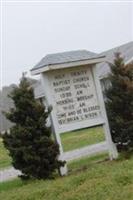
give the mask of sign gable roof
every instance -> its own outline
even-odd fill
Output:
[[[63,52],[61,53],[49,54],[42,58],[40,62],[35,65],[31,70],[31,71],[47,66],[51,65],[60,64],[68,63],[78,61],[82,61],[90,59],[97,58],[97,54],[94,53],[86,50],[76,50],[78,51],[73,51]]]

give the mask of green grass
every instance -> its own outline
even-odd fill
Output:
[[[69,164],[71,171],[68,176],[64,177],[58,177],[54,180],[46,180],[22,182],[20,179],[18,179],[0,184],[0,199],[7,200],[22,200],[20,199],[27,200],[100,200],[98,199],[105,200],[133,200],[133,158],[129,160],[122,160],[114,161],[104,160],[108,156],[104,154],[105,155],[98,155],[92,158],[88,158],[80,160],[74,162]]]
[[[18,178],[7,182],[0,183],[0,199],[5,200],[44,200],[100,200],[122,200],[120,199],[129,200],[133,200],[133,158],[128,160],[120,159],[116,161],[109,161],[107,154],[100,154],[92,157],[84,158],[68,163],[68,170],[69,168],[68,176],[64,177],[60,177],[56,174],[56,179],[50,180],[31,180],[26,182],[22,181]],[[77,148],[103,141],[104,139],[103,131],[101,127],[95,127],[95,128],[80,130],[80,131],[65,133],[61,135],[62,140],[65,151],[71,150]],[[9,158],[7,150],[6,151],[0,138],[0,168],[8,167],[11,163],[11,159]]]
[[[67,151],[82,147],[84,147],[84,146],[100,142],[104,140],[104,136],[102,127],[93,127],[95,128],[84,129],[76,131],[66,133],[62,134],[61,133],[61,138],[63,146],[64,151]],[[10,166],[11,166],[11,159],[8,154],[8,152],[4,147],[2,140],[1,138],[0,140],[0,169]]]
[[[103,132],[103,128],[101,127],[96,127],[92,128],[84,129],[80,130],[66,133],[62,133],[61,135],[61,139],[63,146],[64,151],[68,151],[79,148],[89,145],[98,143],[104,140],[105,140]]]
[[[20,180],[22,179],[17,178],[15,179],[1,183],[0,184],[0,193],[3,191],[9,191],[9,190],[23,186],[25,184],[27,184],[22,181]]]
[[[26,182],[22,181],[18,178],[13,180],[2,183],[0,183],[0,199],[7,200],[22,200],[20,199],[27,200],[100,200],[122,200],[120,199],[129,200],[133,200],[133,157],[129,160],[125,160],[123,159],[115,161],[109,161],[107,154],[100,154],[92,157],[84,158],[76,160],[72,162],[68,163],[68,167],[69,171],[68,176],[64,177],[60,177],[56,174],[56,179],[50,180],[31,180]],[[101,127],[95,127],[97,128],[86,129],[74,132],[62,134],[62,140],[64,147],[66,151],[76,148],[82,147],[87,145],[96,143],[104,140],[103,131]],[[8,153],[5,149],[3,145],[2,140],[0,140],[0,168],[8,167],[11,163],[11,160],[8,155]]]
[[[8,151],[5,149],[1,138],[0,139],[0,169],[7,167],[11,165],[11,159],[8,154]]]

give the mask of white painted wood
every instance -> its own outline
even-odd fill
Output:
[[[51,92],[49,86],[49,82],[48,77],[47,75],[43,73],[44,74],[41,74],[42,85],[44,89],[45,88],[46,95],[47,105],[50,106],[52,105],[51,96]],[[63,149],[60,136],[56,131],[55,133],[55,128],[54,126],[52,113],[51,111],[50,117],[52,129],[52,132],[54,136],[56,142],[58,143],[59,147],[60,154],[59,156],[59,160],[60,160],[64,161],[65,160],[62,160],[63,150]],[[65,163],[65,166],[60,168],[59,170],[61,175],[64,176],[62,175],[66,175],[68,170],[67,171],[67,166]]]
[[[85,121],[81,121],[80,123],[75,124],[71,124],[71,126],[68,126],[66,130],[64,129],[66,128],[60,129],[58,131],[59,134],[63,134],[63,133],[72,131],[80,129],[87,128],[95,126],[102,125],[104,124],[104,119],[96,119],[92,121],[90,119],[89,123]]]
[[[93,154],[101,153],[107,151],[108,151],[108,146],[106,142],[101,142],[101,143],[90,145],[85,147],[70,151],[64,153],[63,155],[63,159],[67,161],[69,161],[83,157],[88,156],[95,155]]]
[[[53,134],[54,134],[56,142],[59,144],[59,149],[60,151],[59,160],[65,161],[64,160],[68,161],[79,158],[84,156],[88,156],[108,150],[109,152],[110,159],[117,158],[118,154],[117,150],[112,140],[111,136],[105,107],[102,92],[98,75],[96,65],[97,62],[101,62],[103,58],[96,59],[76,62],[49,66],[46,67],[38,70],[41,70],[33,73],[41,73],[42,87],[44,89],[46,96],[47,105],[52,105],[53,109],[50,116],[51,120]],[[88,85],[85,90],[86,90],[85,94],[87,97],[89,91],[93,96],[92,101],[88,100],[86,103],[87,107],[83,107],[87,109],[90,105],[94,106],[98,106],[96,117],[90,119],[85,120],[85,118],[78,118],[78,121],[74,120],[73,121],[69,120],[70,123],[67,125],[65,120],[65,125],[61,123],[59,124],[58,118],[58,114],[62,114],[62,107],[59,103],[58,110],[57,108],[58,102],[57,104],[58,97],[54,90],[56,89],[52,86],[57,84],[58,89],[58,83],[53,82],[53,75],[62,76],[62,70],[59,69],[64,67],[63,72],[65,78],[71,75],[68,72],[78,71],[79,72],[85,69],[90,70],[86,74],[89,79]],[[95,125],[103,125],[105,133],[106,141],[96,144],[88,146],[82,148],[67,152],[63,152],[63,149],[61,141],[60,134],[61,133],[73,130],[81,129],[82,128],[94,126]],[[60,175],[67,175],[67,165],[60,168]],[[75,87],[71,90],[71,95],[72,97],[76,91]],[[73,110],[77,112],[75,116],[82,114],[84,110],[79,114],[73,106]],[[73,105],[78,105],[75,99],[75,104]],[[73,84],[73,80],[69,85]],[[89,110],[90,113],[94,111]],[[70,69],[64,69],[68,67]],[[45,69],[45,73],[42,73]],[[83,119],[80,122],[79,119]],[[81,64],[84,65],[85,66],[81,66]],[[68,79],[69,80],[70,76]],[[85,89],[80,89],[83,90]]]
[[[98,75],[97,67],[95,64],[94,67],[92,69],[94,78],[97,91],[97,94],[99,101],[101,109],[101,112],[105,122],[103,125],[104,130],[107,143],[108,143],[109,155],[111,160],[114,159],[116,159],[118,156],[117,148],[116,147],[112,140],[112,139],[109,126],[107,115],[105,107],[104,100],[101,87]]]
[[[51,104],[53,105],[53,109],[52,114],[55,131],[55,132],[60,133],[68,132],[70,131],[88,127],[90,127],[103,124],[104,122],[102,115],[101,115],[95,87],[94,80],[91,70],[91,66],[89,65],[87,66],[79,66],[75,68],[69,69],[59,70],[55,71],[47,72],[51,94]],[[64,88],[64,87],[68,87],[69,89],[67,91],[63,92],[55,92],[55,90]],[[73,102],[63,104],[63,105],[58,103],[62,102],[66,100],[70,100]],[[63,93],[71,95],[68,97],[62,98],[62,96],[60,96],[65,94]],[[68,107],[70,105],[74,107],[70,108],[65,109],[64,107]],[[77,95],[77,92],[82,92],[82,93]],[[74,75],[78,73],[78,76]],[[57,80],[56,77],[60,77]],[[85,97],[87,99],[81,99]],[[97,109],[91,109],[95,107]],[[63,84],[65,81],[65,86]],[[79,88],[76,89],[75,86]],[[82,80],[81,82],[78,80]],[[83,104],[85,105],[80,105]]]

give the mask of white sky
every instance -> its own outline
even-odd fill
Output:
[[[18,83],[20,77],[23,71],[28,71],[44,56],[49,53],[53,53],[72,50],[85,49],[98,53],[133,40],[133,1],[119,2],[93,2],[48,2],[31,2],[27,3],[22,1],[14,2],[4,0],[2,8],[2,64],[2,85],[8,85],[12,83]]]

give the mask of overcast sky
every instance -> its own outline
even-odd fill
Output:
[[[44,56],[49,53],[53,53],[73,50],[84,49],[98,53],[133,40],[133,3],[129,2],[119,2],[115,3],[111,2],[106,3],[102,2],[97,3],[95,2],[77,2],[73,3],[67,2],[58,3],[60,2],[51,3],[53,2],[45,3],[27,3],[21,2],[15,3],[8,1],[9,2],[4,1],[2,9],[2,59],[2,85],[8,85],[12,83],[18,83],[20,77],[23,71],[28,71]]]

